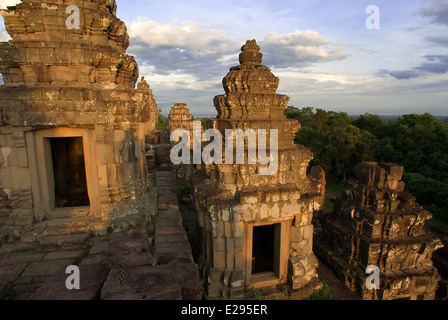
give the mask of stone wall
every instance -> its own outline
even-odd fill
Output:
[[[201,230],[203,255],[200,263],[206,283],[206,296],[210,299],[230,298],[234,299],[243,297],[244,291],[252,287],[276,286],[280,283],[287,283],[292,291],[301,289],[315,280],[318,262],[312,251],[313,229],[311,222],[314,210],[319,210],[323,204],[325,181],[325,175],[322,169],[317,167],[307,173],[308,165],[313,156],[310,150],[302,146],[294,144],[294,136],[301,126],[297,121],[286,119],[284,110],[290,100],[287,96],[276,94],[279,81],[266,66],[261,65],[262,56],[255,41],[250,41],[243,46],[239,66],[233,67],[223,80],[223,85],[226,93],[215,97],[214,103],[218,113],[217,118],[209,121],[211,127],[220,131],[225,138],[225,129],[253,129],[257,134],[259,129],[268,130],[267,141],[269,141],[271,129],[278,129],[278,171],[271,175],[260,175],[260,169],[269,166],[259,163],[249,164],[247,141],[244,148],[245,164],[204,164],[201,170],[192,174],[192,188],[196,205],[199,211],[198,219]],[[257,258],[253,254],[254,233],[262,226],[273,226],[271,242],[274,246],[272,271],[251,274]]]
[[[143,222],[147,213],[145,209],[146,193],[150,185],[146,176],[145,161],[145,136],[156,127],[157,107],[149,86],[144,79],[136,86],[139,75],[138,67],[133,57],[126,54],[129,40],[125,24],[116,17],[116,5],[114,0],[73,1],[69,4],[78,6],[80,11],[80,29],[67,29],[67,5],[64,1],[52,0],[38,2],[25,0],[20,4],[0,12],[4,19],[7,30],[13,40],[0,43],[0,71],[5,82],[0,88],[0,192],[3,201],[0,205],[0,236],[18,240],[25,233],[32,239],[42,231],[30,228],[33,224],[49,220],[55,209],[54,190],[55,177],[52,168],[50,140],[56,138],[83,137],[88,194],[91,204],[86,217],[97,220],[103,231],[109,227],[118,230]]]
[[[434,300],[439,275],[431,260],[432,253],[442,246],[441,241],[424,228],[425,223],[432,215],[417,204],[415,197],[404,191],[405,184],[401,180],[404,167],[388,163],[367,162],[356,165],[354,178],[344,181],[345,191],[344,195],[336,200],[334,212],[321,216],[322,231],[315,241],[315,253],[331,267],[336,274],[347,286],[360,295],[363,299],[388,300],[409,298]],[[380,273],[380,289],[367,289],[366,280],[369,275],[366,271],[367,266],[378,266]]]

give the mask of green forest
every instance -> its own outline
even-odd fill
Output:
[[[430,114],[412,114],[404,115],[392,121],[385,120],[378,115],[367,113],[358,117],[351,117],[347,113],[328,111],[307,107],[300,109],[289,105],[285,111],[286,117],[298,120],[302,125],[295,138],[295,142],[311,149],[315,153],[311,165],[320,165],[325,171],[328,179],[339,181],[351,177],[356,164],[363,161],[390,162],[404,166],[403,180],[406,184],[406,190],[415,196],[419,204],[432,213],[434,217],[445,224],[448,220],[448,126],[441,120]]]

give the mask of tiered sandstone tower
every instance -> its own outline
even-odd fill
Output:
[[[181,103],[177,103],[170,109],[169,118],[169,130],[170,134],[177,129],[183,129],[189,132],[191,138],[193,134],[193,120],[189,110],[186,104]],[[173,144],[177,143],[179,140],[170,142]]]
[[[194,130],[194,121],[187,104],[181,103],[177,103],[170,109],[169,118],[169,134],[173,133],[176,129],[182,129],[189,133],[190,142],[187,146],[191,149],[193,146],[193,136],[196,130],[197,135],[202,135],[202,126],[199,120],[197,120],[199,125]],[[177,181],[181,183],[184,183],[190,180],[190,176],[194,170],[194,165],[190,163],[182,164],[172,165],[172,169],[174,170]],[[172,146],[176,144],[180,141],[186,137],[177,136],[177,139],[170,140]]]
[[[324,215],[321,220],[323,232],[315,241],[315,253],[327,263],[347,286],[366,300],[378,299],[382,300],[405,299],[434,299],[439,276],[431,261],[432,253],[442,246],[440,241],[424,228],[425,223],[432,215],[420,207],[412,195],[403,191],[405,186],[401,179],[404,168],[395,164],[367,162],[356,166],[354,179],[344,181],[345,193],[342,197],[337,199],[333,213]],[[380,290],[368,289],[366,285],[366,268],[371,265],[380,268]]]
[[[240,129],[267,130],[268,154],[270,149],[270,129],[278,130],[278,170],[272,175],[261,175],[259,171],[269,165],[248,164],[248,141],[245,142],[245,164],[216,164],[204,165],[202,170],[195,173],[192,178],[193,191],[196,205],[199,211],[199,221],[202,233],[203,255],[201,263],[207,288],[206,294],[208,299],[231,298],[241,298],[245,290],[254,287],[276,286],[280,283],[288,283],[293,291],[313,287],[316,282],[317,260],[312,251],[313,229],[311,222],[314,210],[320,210],[323,203],[325,176],[321,167],[312,168],[308,176],[307,169],[313,153],[303,146],[294,144],[294,137],[301,125],[296,121],[285,118],[284,110],[290,100],[287,96],[276,94],[279,81],[262,63],[262,55],[256,42],[252,40],[242,47],[239,66],[233,67],[223,80],[225,94],[214,97],[214,103],[219,115],[210,121],[209,127],[219,130],[225,139],[225,129]]]
[[[76,0],[68,2],[57,0],[39,1],[23,0],[21,4],[1,11],[6,27],[13,40],[0,45],[0,69],[5,84],[0,87],[0,231],[2,237],[29,239],[44,235],[104,230],[108,228],[119,230],[143,222],[148,214],[147,190],[150,186],[145,167],[145,135],[155,127],[157,119],[157,107],[149,87],[144,80],[135,88],[139,72],[135,59],[125,53],[129,40],[125,24],[116,17],[116,5],[114,0]],[[66,12],[68,5],[79,7],[79,29],[71,29],[76,23],[75,11]]]

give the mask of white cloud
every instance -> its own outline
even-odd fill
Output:
[[[234,52],[238,49],[237,43],[218,29],[213,29],[209,25],[186,21],[180,23],[175,21],[168,24],[161,24],[156,21],[141,19],[128,24],[128,32],[131,38],[129,52],[137,57],[141,65],[153,66],[155,74],[191,74],[198,75],[210,73],[216,75],[213,70],[219,65],[222,58]]]
[[[153,74],[190,74],[199,79],[206,79],[210,77],[223,76],[223,70],[238,64],[238,57],[239,49],[247,39],[234,39],[220,30],[213,28],[209,25],[188,21],[179,22],[175,21],[167,24],[161,24],[156,21],[141,18],[128,24],[128,30],[131,40],[129,52],[137,57],[140,65],[153,66]],[[264,57],[263,63],[269,67],[284,68],[301,68],[324,62],[345,60],[353,55],[344,51],[344,46],[337,42],[333,42],[314,31],[306,30],[279,35],[272,33],[262,35],[260,39],[257,39]]]
[[[21,3],[21,1],[19,0],[0,0],[0,9],[6,9],[8,5],[9,6],[13,6],[19,3]]]
[[[321,63],[334,61],[345,60],[353,55],[344,51],[344,46],[337,42],[333,42],[322,36],[317,31],[306,30],[304,31],[295,31],[291,33],[282,35],[277,35],[273,33],[266,34],[260,42],[261,49],[265,54],[264,62],[267,66],[279,68],[301,68],[311,66],[317,63]]]
[[[0,42],[3,42],[11,40],[11,38],[7,32],[5,31],[3,18],[0,15]],[[22,2],[19,0],[0,0],[0,9],[7,9],[7,6],[13,6]]]
[[[448,25],[448,1],[444,0],[437,0],[439,1],[434,1],[432,4],[425,8],[421,9],[420,13],[423,17],[430,18],[432,23],[434,23],[444,25]]]
[[[370,54],[374,54],[378,52],[378,51],[371,48],[367,48],[363,47],[359,49],[359,51],[364,52]]]
[[[130,41],[129,53],[135,56],[140,68],[140,73],[146,76],[150,82],[159,104],[164,111],[175,102],[193,103],[202,110],[214,111],[212,103],[213,96],[223,93],[221,81],[230,68],[239,64],[238,57],[241,47],[247,39],[235,39],[228,34],[207,24],[203,24],[189,21],[174,21],[164,24],[144,18],[138,18],[137,20],[127,24]],[[274,69],[277,76],[285,76],[280,72],[289,68],[295,69],[313,66],[320,63],[345,60],[351,56],[340,43],[331,41],[314,31],[307,30],[278,35],[274,33],[264,34],[257,39],[264,57],[263,64]],[[339,90],[353,81],[341,75],[321,74],[310,76],[301,79],[311,86],[309,90]],[[302,83],[297,76],[302,73],[292,70],[284,80],[288,82],[294,79],[291,83]],[[295,89],[288,85],[285,89],[290,93]]]
[[[3,30],[0,30],[0,42],[5,42],[11,40],[11,38],[7,32]]]
[[[195,56],[201,57],[211,55],[213,56],[220,55],[225,48],[225,43],[228,43],[230,39],[222,34],[222,32],[216,29],[212,29],[209,25],[186,21],[180,23],[174,22],[170,24],[160,24],[156,21],[139,19],[138,21],[131,23],[128,30],[130,37],[139,39],[145,43],[150,48],[164,47],[169,48],[178,48],[182,54],[182,50],[188,51]]]
[[[446,114],[446,103],[448,88],[448,81],[443,80],[443,75],[439,75],[435,78],[422,79],[418,78],[405,81],[398,81],[392,77],[382,78],[377,78],[366,75],[321,73],[311,72],[297,73],[286,71],[274,72],[280,79],[279,93],[288,95],[291,99],[289,104],[298,107],[312,106],[312,107],[358,114],[368,112],[380,114],[397,114],[413,112],[430,112],[436,114]],[[406,105],[406,108],[396,107]],[[432,96],[428,100],[428,95]]]

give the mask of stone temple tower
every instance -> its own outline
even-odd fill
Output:
[[[222,152],[223,163],[204,164],[192,177],[192,189],[198,211],[203,247],[201,265],[206,283],[206,295],[208,299],[241,298],[246,290],[252,287],[268,287],[286,283],[295,292],[316,285],[316,270],[318,262],[312,251],[313,227],[311,223],[314,210],[320,210],[324,200],[325,174],[319,166],[308,171],[309,162],[313,157],[312,152],[303,146],[294,144],[294,138],[301,125],[295,120],[286,119],[284,112],[290,98],[276,93],[280,81],[262,63],[262,55],[256,41],[252,40],[243,45],[239,66],[231,68],[223,80],[225,94],[214,97],[214,104],[218,112],[217,118],[209,121],[209,127],[218,130],[225,141],[226,129],[247,131],[252,129],[258,135],[257,146],[251,145],[248,139],[244,141],[244,164],[224,162],[226,151]],[[261,148],[259,132],[266,129],[267,152],[271,161],[277,160],[278,168],[265,175],[260,173],[270,165],[257,160],[253,165],[249,160],[250,150]],[[271,139],[276,129],[278,133],[278,159],[273,156],[274,146]],[[233,152],[234,158],[238,152]]]
[[[145,168],[145,136],[155,127],[157,119],[157,107],[148,84],[143,80],[136,86],[139,75],[138,66],[133,57],[126,54],[129,40],[125,24],[116,17],[116,5],[114,0],[66,1],[55,0],[39,1],[23,0],[20,4],[0,11],[12,41],[0,43],[0,69],[4,83],[0,89],[0,238],[31,240],[43,235],[59,235],[80,232],[103,232],[108,229],[121,230],[145,221],[148,211],[147,189],[150,185]]]
[[[355,177],[344,181],[345,193],[335,201],[334,212],[321,215],[322,232],[318,231],[314,247],[315,252],[349,288],[365,300],[393,300],[397,299],[426,300],[434,300],[440,277],[431,259],[433,252],[443,246],[440,240],[425,228],[425,223],[432,215],[416,203],[415,197],[404,191],[405,185],[401,179],[404,167],[390,163],[362,162],[355,167]],[[373,287],[370,274],[377,267],[377,286]]]
[[[169,131],[170,133],[177,129],[183,129],[188,131],[191,136],[193,133],[193,119],[188,108],[186,104],[182,103],[177,103],[170,109],[169,116]],[[179,140],[170,141],[173,145],[180,141],[180,137]]]

